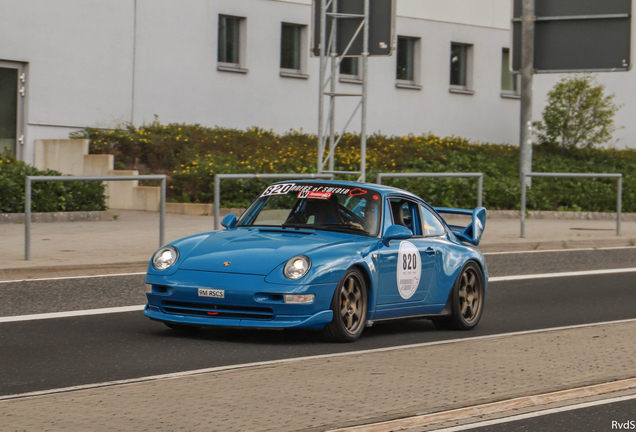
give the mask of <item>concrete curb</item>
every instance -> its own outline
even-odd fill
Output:
[[[57,277],[87,276],[105,274],[137,273],[146,272],[148,264],[147,260],[137,262],[98,264],[55,266],[5,269],[0,269],[0,281]]]
[[[588,248],[626,247],[636,246],[636,239],[630,238],[619,238],[615,239],[576,240],[545,241],[539,242],[532,241],[513,243],[503,243],[483,244],[478,247],[481,252],[511,252],[522,251],[571,249]]]
[[[572,220],[616,220],[616,212],[585,212],[563,211],[528,211],[528,219]],[[520,219],[520,210],[488,210],[487,213],[488,219]],[[621,221],[636,221],[636,213],[621,213]]]
[[[36,223],[51,222],[69,222],[92,221],[106,221],[113,220],[114,210],[106,210],[104,211],[88,211],[66,212],[52,212],[32,213],[32,222]],[[25,213],[2,213],[0,216],[0,224],[19,223],[25,223]]]
[[[137,261],[133,262],[77,265],[50,266],[15,268],[0,269],[0,281],[59,277],[88,276],[104,274],[141,273],[147,271],[148,261]],[[550,241],[542,242],[530,241],[515,243],[482,244],[477,248],[483,253],[501,252],[499,253],[547,250],[561,250],[587,248],[631,247],[636,246],[636,238],[620,238],[616,239],[581,240],[559,241]]]

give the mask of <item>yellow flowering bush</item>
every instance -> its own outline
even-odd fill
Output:
[[[115,153],[118,168],[138,169],[143,173],[164,173],[169,175],[168,198],[180,202],[213,202],[214,173],[316,173],[317,136],[294,130],[281,134],[255,127],[244,130],[183,124],[163,125],[157,121],[139,127],[129,125],[111,130],[87,128],[75,133],[71,137],[89,138],[91,153]],[[423,135],[391,136],[373,134],[367,138],[367,181],[374,182],[377,172],[484,172],[484,205],[491,209],[519,209],[518,147],[502,144],[476,143],[457,136],[441,137],[430,134]],[[564,155],[546,146],[537,146],[534,153],[533,167],[536,172],[621,172],[625,175],[623,197],[624,211],[636,211],[636,150],[574,149]],[[533,186],[528,195],[528,209],[608,211],[615,210],[615,180],[549,179],[533,179]],[[386,183],[412,191],[437,206],[474,208],[476,202],[477,180],[465,178],[437,179],[387,179]],[[244,207],[270,181],[264,180],[224,180],[222,184],[223,206]],[[335,168],[341,171],[358,171],[360,167],[360,136],[348,133],[342,136],[335,153]],[[340,179],[356,180],[356,175],[339,175]]]

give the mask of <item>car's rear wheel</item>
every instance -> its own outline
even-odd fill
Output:
[[[198,326],[185,325],[181,324],[172,323],[164,322],[165,325],[171,329],[176,331],[185,332],[194,332],[200,329],[200,327]]]
[[[366,324],[367,309],[368,301],[366,280],[359,269],[355,268],[351,268],[345,274],[339,283],[334,294],[331,305],[331,309],[334,314],[333,321],[325,326],[323,333],[328,339],[341,342],[352,342],[358,339],[362,333]]]
[[[478,324],[483,311],[485,295],[483,275],[478,265],[474,261],[469,261],[463,268],[458,277],[451,292],[450,298],[451,308],[451,316],[447,318],[434,319],[433,322],[438,328],[443,329],[469,330]]]

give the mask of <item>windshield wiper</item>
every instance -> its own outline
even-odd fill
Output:
[[[313,226],[305,224],[295,223],[285,223],[280,226],[284,229],[287,228],[293,228],[297,230],[298,230],[301,228],[313,228]]]
[[[370,237],[370,233],[362,228],[350,225],[347,225],[331,223],[332,224],[326,224],[314,225],[313,228],[318,229],[331,229],[335,230],[354,231],[355,233],[359,233]]]

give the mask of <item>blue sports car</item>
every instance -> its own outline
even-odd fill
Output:
[[[355,341],[366,327],[378,321],[417,317],[431,319],[439,328],[472,329],[479,321],[483,311],[488,272],[483,254],[476,249],[486,224],[486,209],[482,207],[471,210],[432,207],[416,195],[393,187],[352,182],[326,181],[291,181],[272,184],[259,195],[238,219],[233,213],[225,217],[221,223],[226,229],[198,234],[175,241],[159,249],[151,259],[146,277],[148,302],[145,315],[174,329],[183,330],[206,326],[269,328],[303,328],[320,330],[332,341]],[[471,221],[465,227],[448,224],[439,214],[465,215]]]

